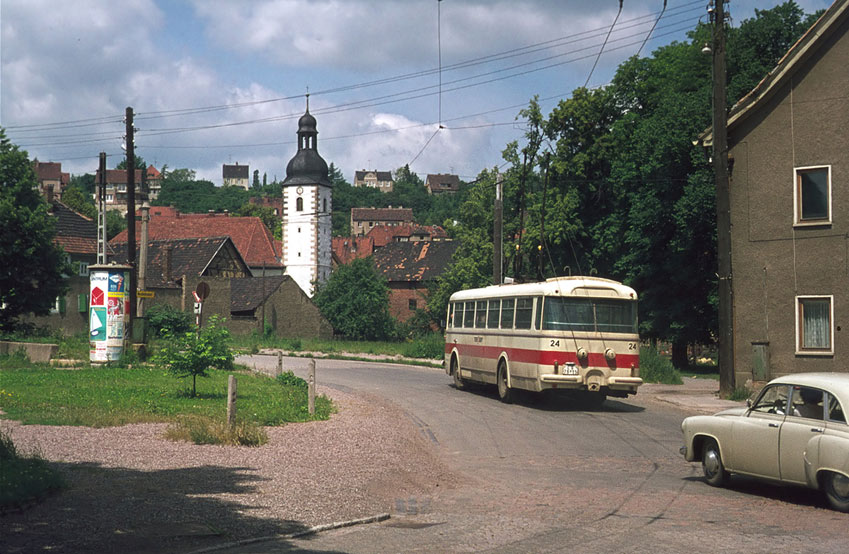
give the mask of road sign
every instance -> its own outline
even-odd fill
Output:
[[[201,301],[205,300],[209,296],[210,290],[209,285],[205,282],[199,282],[196,288],[197,297],[198,295]]]
[[[137,298],[154,298],[155,294],[154,291],[142,290],[137,290]]]
[[[200,302],[195,302],[194,307],[194,314],[199,315],[201,314],[202,307],[202,303]]]

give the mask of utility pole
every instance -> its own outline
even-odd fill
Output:
[[[129,296],[127,328],[125,336],[132,345],[133,337],[133,326],[136,309],[137,296],[136,291],[137,286],[136,265],[135,208],[135,172],[134,139],[133,112],[132,107],[126,107],[126,155],[127,177],[127,222],[128,228],[127,263],[131,268],[129,272],[130,280],[127,284]]]
[[[729,394],[735,387],[733,329],[733,321],[730,201],[730,190],[728,169],[727,120],[726,95],[726,57],[725,4],[727,0],[715,0],[715,9],[712,14],[713,22],[713,43],[712,47],[713,73],[713,146],[712,157],[716,190],[717,249],[718,267],[718,292],[719,296],[718,317],[719,332],[718,341],[718,359],[720,379],[720,390],[722,394]]]
[[[104,265],[107,263],[106,250],[106,218],[105,199],[106,177],[106,152],[101,152],[99,156],[99,165],[97,189],[97,204],[98,210],[97,215],[98,219],[97,230],[97,264]]]
[[[502,269],[502,263],[503,249],[502,245],[503,227],[503,201],[502,197],[503,191],[503,181],[500,173],[496,171],[496,194],[494,204],[493,250],[493,284],[498,285],[503,282]]]

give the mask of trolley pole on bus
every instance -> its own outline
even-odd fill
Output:
[[[500,172],[496,172],[496,194],[494,204],[493,250],[493,284],[498,285],[503,282],[502,271],[502,238],[503,216],[503,202],[502,198],[503,182]]]

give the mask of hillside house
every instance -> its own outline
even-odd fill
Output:
[[[355,236],[364,236],[373,228],[377,225],[395,226],[413,223],[413,209],[400,207],[395,208],[391,207],[385,208],[352,208],[350,225],[351,229],[351,234]]]
[[[392,192],[394,185],[394,180],[390,171],[364,170],[355,171],[353,186],[376,188],[382,192]]]

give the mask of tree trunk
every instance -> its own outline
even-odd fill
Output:
[[[675,368],[681,370],[686,370],[689,366],[689,361],[687,353],[687,347],[688,345],[686,341],[674,341],[672,344],[672,363]]]

